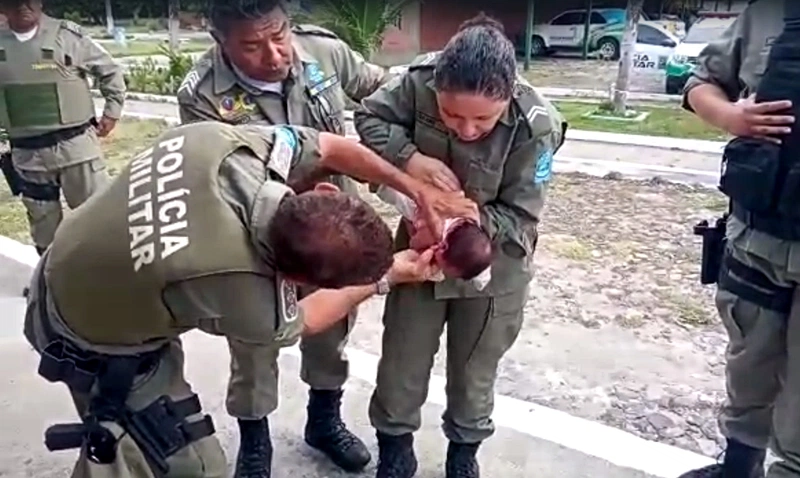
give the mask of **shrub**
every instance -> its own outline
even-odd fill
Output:
[[[167,56],[169,62],[165,65],[157,63],[154,59],[149,57],[140,62],[136,62],[130,66],[126,77],[126,81],[129,91],[165,95],[174,95],[185,77],[193,67],[193,61],[191,55],[177,51],[171,51],[166,45],[159,45],[159,54]]]

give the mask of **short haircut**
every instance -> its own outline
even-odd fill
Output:
[[[239,22],[259,19],[264,17],[269,14],[277,8],[279,8],[285,12],[288,12],[285,0],[210,0],[208,15],[209,21],[214,31],[226,36],[235,24]]]
[[[361,199],[344,193],[313,191],[304,194],[288,196],[281,201],[268,229],[266,243],[273,252],[276,271],[304,281],[311,285],[326,288],[338,288],[354,285],[364,285],[378,282],[393,264],[393,241],[391,232],[388,226],[371,206]]]
[[[507,100],[512,97],[517,76],[517,65],[515,47],[505,34],[501,23],[482,13],[476,17],[462,24],[459,30],[448,42],[437,59],[434,76],[434,83],[437,91],[477,94],[495,100]]]
[[[493,247],[491,239],[485,229],[470,221],[463,221],[448,233],[446,239],[446,248],[443,252],[442,259],[451,267],[459,271],[459,278],[466,280],[474,278],[490,266],[493,260]]]

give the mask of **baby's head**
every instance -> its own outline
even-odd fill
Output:
[[[447,225],[443,240],[436,253],[436,261],[446,276],[470,280],[477,276],[491,265],[493,258],[493,249],[491,239],[485,229],[475,222],[467,219],[455,219]]]

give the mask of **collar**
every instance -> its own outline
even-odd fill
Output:
[[[223,54],[221,47],[218,44],[214,46],[212,58],[212,67],[214,74],[214,95],[220,95],[226,93],[235,86],[239,86],[250,94],[257,95],[262,93],[249,85],[239,77]],[[295,82],[299,79],[302,79],[306,64],[316,63],[316,61],[300,43],[293,40],[294,62],[293,67],[290,72],[290,76]]]
[[[512,107],[513,99],[504,112],[499,118],[499,122],[506,126],[511,127],[515,126],[516,120]],[[433,77],[426,82],[426,85],[435,95],[436,91]]]
[[[270,267],[275,263],[273,262],[274,252],[270,246],[262,241],[267,237],[268,229],[282,199],[287,195],[294,195],[293,191],[286,185],[276,181],[268,180],[262,184],[255,197],[250,224],[251,241],[260,257],[265,260]]]

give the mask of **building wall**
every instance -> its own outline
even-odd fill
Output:
[[[372,61],[378,64],[390,66],[409,63],[420,52],[421,26],[421,4],[418,2],[413,2],[405,8],[401,19],[399,25],[392,27],[385,33],[381,50],[373,56]]]

